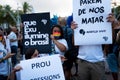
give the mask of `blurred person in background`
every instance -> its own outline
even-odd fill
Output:
[[[10,39],[11,53],[15,53],[15,54],[12,58],[12,62],[13,68],[17,63],[18,62],[16,57],[17,56],[18,48],[18,41],[22,39],[19,37],[17,37],[17,28],[15,27],[10,27],[9,30],[10,28],[10,33],[8,35],[8,39]]]
[[[9,67],[8,58],[12,57],[14,54],[8,53],[9,51],[6,50],[5,45],[6,45],[4,37],[3,29],[1,27],[0,29],[0,80],[7,80],[9,73]]]

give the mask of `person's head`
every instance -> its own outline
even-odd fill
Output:
[[[14,26],[10,28],[12,29],[11,30],[16,33],[18,32],[18,29]]]
[[[63,27],[67,25],[66,18],[64,17],[59,17],[58,20],[58,24],[62,26]]]
[[[61,26],[59,25],[53,25],[53,26],[51,30],[51,34],[57,39],[62,39],[64,34],[63,35],[63,30]]]
[[[3,30],[0,26],[0,35],[3,35]]]
[[[30,59],[38,57],[39,51],[37,49],[33,48],[28,48],[25,54],[25,59]]]
[[[6,30],[5,28],[6,36],[10,34],[11,30],[11,28],[9,26]]]

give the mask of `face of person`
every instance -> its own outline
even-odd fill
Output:
[[[56,32],[60,32],[60,29],[58,27],[54,27],[53,32],[53,33]]]
[[[37,51],[39,50],[35,50],[34,54],[30,57],[33,58],[39,57],[38,56],[39,52]]]
[[[16,27],[12,27],[12,31],[16,33],[18,32]]]
[[[66,22],[65,17],[59,17],[58,20],[58,24],[62,26],[65,26],[66,24]]]
[[[59,28],[58,27],[54,27],[53,31],[53,35],[55,38],[59,38],[61,36],[61,32]]]

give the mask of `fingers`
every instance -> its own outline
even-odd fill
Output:
[[[63,60],[63,62],[67,60],[64,56],[60,56],[61,60],[62,62]]]
[[[14,69],[15,72],[19,71],[23,68],[20,66],[16,66]]]
[[[72,29],[76,29],[78,26],[78,24],[74,21],[71,22],[71,27]]]
[[[53,41],[55,39],[53,35],[50,36],[50,37]]]
[[[114,15],[115,14],[111,13],[107,15],[114,16]]]
[[[115,20],[114,14],[112,13],[110,13],[107,18],[106,18],[108,22],[114,22]]]
[[[74,22],[76,21],[73,21],[72,20],[71,25],[76,23]]]
[[[6,55],[11,55],[11,56],[16,54],[14,53],[9,53]]]
[[[71,25],[75,26],[73,25],[79,25],[74,21],[73,22],[72,20]]]
[[[16,54],[10,54],[12,56]]]

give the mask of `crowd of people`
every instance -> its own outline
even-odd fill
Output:
[[[51,55],[58,54],[59,54],[61,59],[64,73],[65,77],[65,80],[72,80],[73,75],[74,76],[77,77],[74,79],[79,80],[107,80],[105,75],[109,73],[110,74],[112,74],[113,80],[118,80],[119,66],[119,60],[118,62],[119,55],[120,35],[119,27],[120,25],[118,20],[116,20],[113,14],[108,14],[108,17],[106,18],[108,22],[112,23],[113,41],[113,43],[111,44],[97,45],[82,45],[78,46],[74,45],[74,38],[73,40],[74,33],[74,29],[78,28],[78,24],[74,21],[73,20],[73,15],[72,15],[68,17],[58,17],[56,21],[58,21],[56,23],[52,23],[52,19],[51,21],[52,25],[51,30],[51,35],[50,37],[52,41],[52,45],[51,49],[54,48],[52,51],[53,51],[53,54]],[[19,71],[23,68],[19,65],[19,61],[17,60],[18,48],[20,48],[21,55],[23,55],[22,50],[22,37],[20,33],[16,27],[10,27],[10,28],[3,30],[5,29],[0,28],[0,80],[20,80],[20,76],[15,74]],[[37,49],[29,48],[28,49],[25,54],[25,60],[26,59],[31,59],[37,57],[40,53]],[[71,69],[72,71],[73,65],[75,65],[75,74],[72,74]],[[106,71],[106,68],[105,61],[108,65],[109,71]],[[73,54],[72,57],[70,56],[71,52]],[[21,60],[24,59],[24,58],[21,58]],[[20,44],[17,43],[19,42]]]

